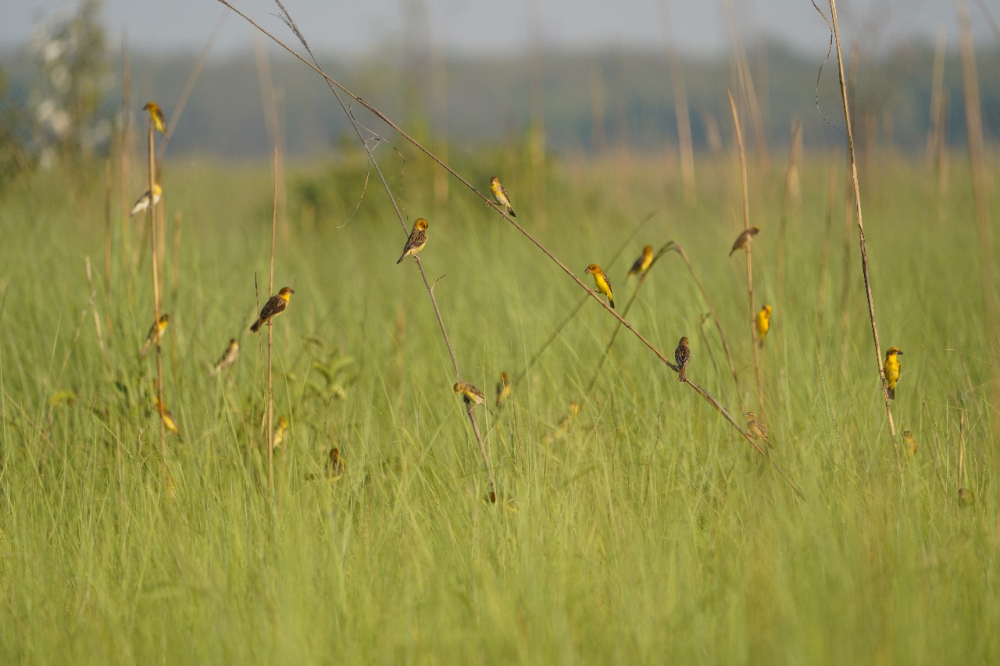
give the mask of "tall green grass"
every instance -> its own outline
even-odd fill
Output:
[[[671,663],[995,663],[1000,660],[997,520],[987,388],[999,360],[988,357],[967,175],[956,169],[949,199],[938,203],[931,176],[907,161],[884,158],[863,184],[873,284],[883,343],[905,350],[895,412],[899,429],[913,430],[920,448],[899,479],[878,389],[856,245],[851,237],[846,340],[841,334],[842,231],[835,220],[822,331],[817,306],[827,161],[818,157],[803,170],[803,204],[789,223],[786,285],[775,282],[782,173],[751,173],[751,217],[763,230],[754,245],[757,299],[775,308],[761,362],[774,457],[806,492],[802,502],[702,399],[683,386],[631,335],[621,334],[591,396],[585,389],[616,321],[589,302],[515,389],[511,404],[483,418],[502,502],[487,504],[485,476],[430,304],[412,262],[394,265],[405,237],[373,184],[356,211],[363,161],[294,172],[288,225],[279,229],[275,282],[297,290],[290,307],[275,323],[275,413],[291,417],[290,436],[276,463],[276,502],[265,492],[260,341],[246,330],[255,312],[254,274],[265,299],[270,216],[268,167],[173,163],[165,180],[167,215],[183,212],[179,291],[171,294],[172,241],[168,230],[164,307],[173,319],[164,344],[165,402],[182,427],[183,443],[171,437],[169,465],[178,491],[172,500],[162,487],[149,362],[136,353],[152,320],[148,270],[129,271],[121,261],[120,220],[115,221],[112,303],[102,290],[103,184],[80,174],[45,174],[5,192],[0,206],[0,661],[42,663],[370,663]],[[538,225],[525,168],[500,174],[525,225],[575,271],[601,262],[625,302],[625,271],[644,244],[682,243],[707,287],[732,343],[747,404],[754,404],[742,257],[725,257],[742,224],[733,165],[707,163],[699,175],[699,208],[687,208],[662,159],[629,162],[567,160],[551,164],[544,225]],[[582,294],[577,287],[484,205],[456,188],[443,211],[431,199],[430,174],[410,155],[406,167],[386,157],[408,219],[430,218],[430,241],[422,256],[466,378],[490,394],[501,370],[517,373]],[[706,308],[679,259],[668,255],[655,268],[628,319],[665,353],[685,334],[693,341],[690,375],[735,413],[740,406],[712,326],[698,327]],[[978,503],[962,509],[956,499],[959,410],[965,410],[966,480]],[[106,354],[98,346],[83,268],[87,254],[94,263]],[[241,360],[220,379],[207,373],[231,336],[241,338]],[[610,253],[647,213],[658,213],[613,266]],[[338,481],[325,480],[324,463],[332,446],[340,448],[348,469]],[[583,405],[565,437],[550,439],[573,399]],[[325,197],[313,224],[294,193]],[[495,166],[470,160],[463,172],[481,173],[484,188]]]

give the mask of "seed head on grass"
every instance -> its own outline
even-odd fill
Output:
[[[156,102],[150,101],[142,108],[149,112],[149,116],[153,123],[156,130],[161,133],[165,133],[166,129],[166,123],[164,114]]]
[[[691,353],[689,346],[689,342],[687,337],[681,337],[675,351],[675,360],[679,369],[678,378],[680,382],[684,382],[686,378],[686,368],[690,361]]]
[[[497,202],[504,208],[505,212],[509,212],[512,218],[517,216],[512,207],[507,192],[497,176],[491,177],[491,190]]]
[[[756,235],[760,233],[760,228],[755,226],[744,231],[738,236],[731,249],[729,256],[731,257],[737,250],[746,248]]]
[[[627,280],[635,275],[640,277],[647,271],[651,264],[653,259],[653,247],[648,245],[644,247],[643,252],[634,262],[627,275]]]
[[[883,368],[885,375],[889,399],[895,399],[895,389],[900,376],[901,366],[898,356],[904,353],[896,347],[892,347],[887,350]]]
[[[512,394],[512,388],[509,376],[507,372],[501,372],[500,380],[496,386],[496,404],[497,408],[500,408]]]
[[[586,268],[585,273],[594,275],[596,288],[600,293],[605,295],[611,308],[615,308],[612,289],[610,282],[604,272],[598,264],[591,264]]]
[[[224,370],[234,365],[238,358],[240,347],[237,339],[232,338],[223,354],[212,369],[211,374],[214,377]]]
[[[146,190],[136,202],[128,215],[131,217],[149,210],[150,206],[150,191]],[[152,201],[153,205],[158,205],[160,201],[162,193],[162,188],[158,183],[154,183],[152,193],[153,191]]]
[[[416,255],[426,244],[428,239],[427,235],[428,223],[425,218],[418,218],[414,223],[413,227],[405,245],[401,256],[397,261],[397,265],[402,262],[405,257],[409,255]]]
[[[767,336],[770,326],[770,317],[773,310],[771,306],[766,303],[757,314],[755,322],[758,342],[759,347],[763,347],[765,337]]]
[[[260,311],[259,317],[249,330],[257,333],[263,324],[268,322],[273,318],[284,311],[289,303],[291,294],[295,293],[294,290],[288,287],[284,287],[275,295],[271,297]]]
[[[146,340],[140,352],[140,357],[144,359],[152,345],[156,344],[158,340],[162,338],[170,322],[170,314],[163,314],[157,322],[152,325],[147,335]]]

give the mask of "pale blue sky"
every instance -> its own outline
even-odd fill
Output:
[[[483,0],[285,0],[286,5],[316,49],[357,55],[401,38],[406,12],[423,11],[425,29],[420,31],[437,48],[455,54],[487,54],[521,52],[529,45],[532,26],[536,26],[544,46],[578,48],[599,47],[660,47],[665,43],[661,8],[666,0],[523,0],[487,2]],[[826,52],[828,30],[808,0],[669,0],[674,35],[684,51],[702,53],[725,50],[729,43],[723,9],[727,4],[738,8],[740,29],[749,43],[762,31],[807,52]],[[104,0],[104,17],[114,42],[126,27],[134,49],[172,50],[200,49],[223,9],[215,0]],[[838,8],[845,40],[861,39],[869,48],[881,48],[915,36],[933,38],[943,27],[952,43],[956,34],[954,0],[840,0]],[[9,49],[27,41],[36,19],[75,4],[66,0],[20,0],[6,4],[0,30],[0,44]],[[236,16],[231,16],[217,45],[217,54],[249,48],[252,30]],[[288,32],[272,14],[277,10],[271,0],[234,0],[234,4],[280,35],[288,37]],[[996,43],[974,0],[969,0],[979,43]],[[1000,0],[984,0],[996,19],[1000,17]],[[828,0],[817,0],[820,6],[828,9]]]

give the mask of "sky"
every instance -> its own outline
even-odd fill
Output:
[[[830,31],[809,0],[493,0],[374,0],[338,2],[334,0],[283,0],[315,51],[359,56],[406,38],[421,39],[423,43],[449,55],[490,56],[522,53],[531,46],[534,34],[545,48],[664,48],[669,26],[677,47],[688,53],[705,55],[726,51],[730,43],[725,7],[736,8],[738,30],[748,44],[761,34],[778,39],[805,53],[825,53]],[[133,50],[175,52],[200,50],[225,8],[215,0],[104,0],[103,16],[113,46],[117,46],[124,29]],[[933,40],[943,29],[952,45],[957,35],[954,0],[840,0],[837,5],[843,41],[861,40],[872,49],[883,49],[914,38]],[[6,4],[0,28],[0,45],[7,50],[28,42],[36,21],[77,4],[67,0],[20,0]],[[213,51],[221,55],[250,49],[253,31],[241,18],[230,14]],[[273,0],[231,0],[233,4],[282,38],[290,34],[276,17]],[[987,6],[995,19],[1000,19],[1000,0],[969,0],[977,43],[997,42],[977,3]],[[827,11],[829,0],[816,0]],[[664,20],[664,7],[669,13],[669,23]]]

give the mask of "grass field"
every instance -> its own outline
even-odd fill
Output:
[[[862,192],[881,342],[905,350],[894,412],[899,430],[913,430],[919,447],[899,476],[878,385],[855,232],[845,238],[845,183],[839,178],[829,231],[825,220],[829,158],[817,154],[801,170],[802,205],[792,207],[780,256],[783,162],[766,173],[751,163],[751,221],[764,229],[753,245],[757,303],[775,307],[761,362],[772,457],[804,491],[803,501],[705,400],[700,399],[628,332],[620,334],[591,394],[586,388],[617,321],[589,301],[516,386],[511,403],[491,415],[479,408],[501,501],[488,504],[486,477],[431,305],[412,260],[395,265],[406,236],[374,181],[351,217],[363,187],[363,161],[291,170],[287,221],[279,225],[274,284],[297,290],[287,312],[275,320],[275,412],[291,419],[288,440],[277,455],[275,501],[267,493],[260,339],[247,331],[267,288],[271,195],[269,168],[179,161],[167,163],[163,310],[174,317],[164,342],[165,402],[180,424],[183,442],[170,438],[167,462],[177,495],[165,492],[150,388],[156,362],[137,354],[153,318],[148,244],[132,265],[144,221],[135,222],[128,246],[114,205],[110,301],[106,290],[103,168],[40,175],[0,194],[0,661],[37,663],[1000,663],[1000,568],[991,395],[999,361],[987,336],[969,179],[957,155],[944,197],[921,159],[882,157],[862,169]],[[690,375],[734,414],[757,407],[743,255],[725,256],[742,225],[738,173],[733,161],[700,163],[698,204],[685,204],[666,159],[555,160],[540,177],[514,158],[467,159],[461,168],[485,190],[493,170],[502,176],[523,224],[579,275],[593,261],[606,267],[623,305],[633,287],[623,276],[644,244],[682,243],[720,316],[741,378],[738,395],[704,303],[679,258],[667,254],[652,271],[627,319],[669,358],[681,334],[692,339]],[[436,295],[464,376],[490,394],[501,370],[519,373],[584,292],[503,220],[453,183],[447,199],[434,201],[432,173],[411,153],[405,167],[387,150],[383,162],[409,221],[424,215],[432,223],[423,260]],[[220,378],[207,373],[232,336],[243,344],[239,362]],[[965,447],[965,480],[978,501],[964,508],[957,498],[960,423]],[[347,472],[330,482],[323,465],[333,445],[343,453]],[[102,339],[98,339],[84,257],[91,260]],[[614,254],[648,213],[655,213],[613,264]],[[580,416],[566,421],[570,400],[581,404]]]

